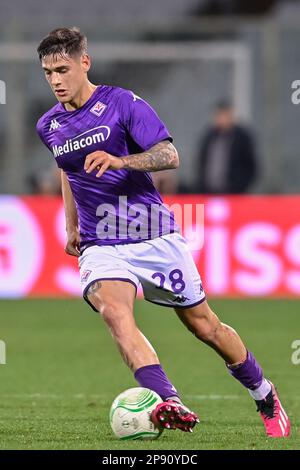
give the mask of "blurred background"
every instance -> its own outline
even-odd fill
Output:
[[[235,190],[239,192],[264,193],[298,193],[300,165],[298,154],[300,135],[298,131],[299,108],[291,103],[291,83],[299,77],[300,4],[298,0],[142,0],[90,0],[86,2],[52,0],[51,7],[36,0],[2,0],[0,20],[0,79],[6,82],[6,106],[0,107],[0,193],[58,193],[58,188],[51,156],[39,141],[35,132],[35,122],[55,101],[45,81],[35,52],[37,44],[51,29],[63,25],[78,25],[88,37],[93,64],[91,78],[94,83],[111,84],[131,89],[151,103],[168,126],[173,135],[183,162],[172,185],[165,188],[165,192],[203,192],[199,167],[202,145],[208,128],[212,122],[216,107],[221,103],[227,102],[232,106],[237,122],[246,127],[253,141],[256,170],[246,183]]]
[[[64,255],[64,218],[60,195],[60,177],[53,157],[40,141],[35,130],[36,120],[57,102],[45,80],[36,53],[37,44],[49,31],[58,26],[79,26],[88,38],[93,64],[90,76],[91,82],[115,85],[131,89],[154,107],[171,132],[181,157],[180,170],[152,174],[157,188],[173,202],[205,202],[204,196],[210,197],[206,204],[206,250],[203,254],[197,244],[190,246],[210,295],[300,295],[300,245],[299,212],[300,136],[299,129],[300,107],[292,103],[293,82],[300,77],[300,1],[296,0],[118,0],[61,1],[52,0],[51,7],[36,0],[2,0],[0,20],[0,80],[6,84],[6,104],[0,104],[0,266],[2,296],[19,296],[24,294],[79,294],[78,273],[75,260]],[[26,240],[27,252],[18,249],[18,241]],[[55,251],[56,268],[52,268],[49,259]]]

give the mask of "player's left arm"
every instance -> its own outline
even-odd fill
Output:
[[[147,171],[152,172],[169,169],[175,169],[179,167],[179,158],[177,150],[171,142],[166,140],[155,145],[145,152],[124,157],[120,158],[124,163],[124,168],[129,169],[141,171]]]
[[[122,157],[116,157],[104,151],[97,151],[90,154],[86,157],[84,168],[87,173],[90,173],[96,169],[99,170],[95,177],[100,177],[107,169],[118,170],[123,168],[137,171],[152,172],[178,168],[179,164],[179,158],[177,150],[171,142],[167,140],[164,140],[155,145],[148,150],[140,153]]]

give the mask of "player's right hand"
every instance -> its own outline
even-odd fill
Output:
[[[79,257],[80,255],[80,237],[78,229],[75,229],[71,231],[67,231],[67,243],[65,248],[65,252],[69,255]]]

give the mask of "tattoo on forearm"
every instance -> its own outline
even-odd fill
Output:
[[[102,285],[100,281],[95,281],[89,288],[87,294],[88,295],[94,294],[97,290],[101,288]]]
[[[127,156],[122,158],[125,164],[124,168],[140,171],[147,171],[152,172],[167,169],[178,168],[178,155],[176,150],[172,143],[168,141],[164,141],[157,144],[147,151],[139,154],[135,154]]]

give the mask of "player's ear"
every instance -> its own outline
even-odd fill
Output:
[[[88,72],[91,66],[91,59],[89,55],[87,54],[83,54],[81,57],[81,65],[84,72]]]

